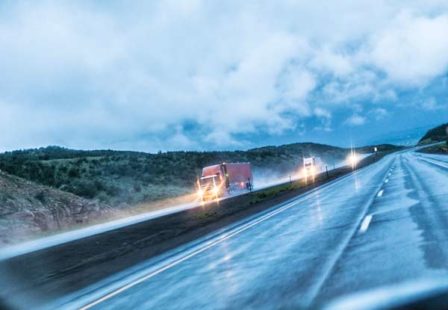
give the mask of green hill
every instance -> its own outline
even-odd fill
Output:
[[[429,144],[437,142],[445,141],[447,143],[428,146],[419,150],[420,152],[431,153],[444,154],[448,154],[448,133],[447,131],[448,123],[436,127],[428,131],[420,140],[418,144],[421,145]]]
[[[251,162],[255,175],[259,174],[284,175],[298,169],[302,156],[318,156],[331,167],[346,158],[348,149],[313,143],[297,143],[282,146],[269,146],[242,151],[198,152],[167,152],[155,154],[136,152],[103,150],[93,151],[72,150],[53,146],[44,148],[7,152],[0,155],[0,169],[13,175],[90,199],[95,199],[113,206],[123,204],[130,205],[183,195],[192,192],[196,178],[200,175],[202,167],[213,164],[224,162]],[[372,147],[359,149],[360,152],[372,152]],[[393,146],[383,145],[380,150],[391,148]]]
[[[446,123],[431,129],[422,137],[418,143],[419,145],[423,144],[427,144],[437,142],[444,141],[448,141],[448,123]]]

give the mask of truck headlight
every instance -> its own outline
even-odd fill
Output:
[[[355,168],[359,160],[359,159],[358,155],[354,152],[352,152],[352,154],[351,152],[347,158],[347,161],[349,165],[353,168]]]

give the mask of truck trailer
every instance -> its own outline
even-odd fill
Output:
[[[224,163],[203,167],[201,176],[198,181],[198,195],[203,200],[215,199],[229,194],[233,192],[251,191],[253,187],[253,177],[250,163]]]

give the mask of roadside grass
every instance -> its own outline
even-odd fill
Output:
[[[259,209],[262,205],[269,206],[280,203],[332,180],[347,174],[353,171],[350,167],[345,166],[317,175],[314,182],[307,182],[303,179],[300,179],[287,182],[233,197],[217,202],[211,202],[201,205],[197,198],[191,193],[177,197],[157,201],[141,203],[121,208],[112,208],[106,213],[86,222],[78,223],[55,230],[50,230],[39,232],[35,232],[32,236],[28,236],[27,240],[35,239],[59,233],[67,232],[132,216],[141,215],[145,213],[168,208],[185,203],[197,203],[197,208],[195,208],[196,219],[205,222],[211,221],[228,216],[228,212],[237,213],[241,211],[250,213],[252,209]],[[384,156],[392,152],[392,151],[378,153],[376,156],[369,156],[360,161],[356,169],[362,168],[379,160]],[[229,206],[232,211],[225,211]]]
[[[439,154],[444,154],[448,155],[448,141],[447,143],[435,145],[420,149],[418,152],[424,153]]]
[[[75,194],[84,198],[97,200],[113,207],[128,206],[186,195],[193,190],[196,179],[200,174],[202,167],[222,162],[251,162],[254,171],[270,174],[274,172],[280,176],[296,170],[303,156],[319,156],[330,165],[344,158],[349,150],[331,146],[309,143],[300,143],[281,146],[270,146],[244,151],[196,152],[160,152],[155,154],[136,152],[107,151],[79,151],[55,147],[0,153],[0,169],[10,174],[35,182]]]

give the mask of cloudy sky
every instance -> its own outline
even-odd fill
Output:
[[[448,120],[448,4],[447,0],[401,1],[397,0],[309,1],[203,1],[199,0],[145,1],[4,1],[0,2],[0,150],[56,145],[87,149],[106,148],[150,151],[189,149],[244,149],[260,145],[312,141],[337,145],[366,144],[393,132],[439,124]]]

